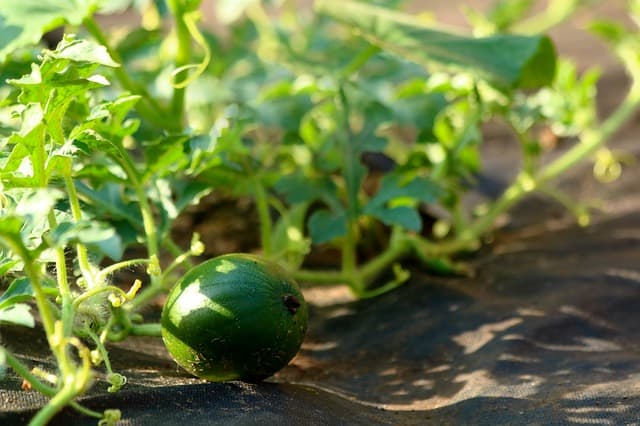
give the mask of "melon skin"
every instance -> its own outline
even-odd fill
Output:
[[[287,277],[283,269],[256,256],[244,254],[228,254],[205,261],[188,271],[171,291],[163,308],[161,320],[163,340],[167,349],[175,361],[188,372],[200,378],[211,381],[245,380],[253,382],[265,379],[287,365],[300,349],[307,327],[308,307],[297,284]]]

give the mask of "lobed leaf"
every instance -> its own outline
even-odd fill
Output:
[[[94,220],[85,220],[74,222],[61,222],[51,233],[51,240],[54,245],[64,247],[72,243],[82,243],[89,247],[93,251],[106,255],[115,260],[121,259],[124,249],[123,245],[119,236],[111,226]]]
[[[5,308],[0,308],[0,323],[8,323],[25,326],[33,328],[35,325],[35,319],[30,311],[30,306],[26,304],[22,303],[17,303],[9,306]]]
[[[6,55],[20,48],[38,43],[44,33],[66,23],[73,25],[80,25],[84,17],[88,15],[92,1],[86,0],[0,0],[0,62],[4,61]]]
[[[479,38],[465,36],[432,28],[412,16],[360,2],[345,0],[321,0],[316,2],[317,10],[352,28],[371,43],[384,49],[424,65],[429,68],[434,65],[470,72],[503,88],[535,88],[549,84],[553,79],[555,71],[555,49],[550,39],[545,36],[497,35]]]
[[[327,209],[322,209],[314,212],[310,217],[308,222],[309,232],[312,240],[314,244],[321,244],[345,235],[347,231],[347,221],[346,212],[343,210],[337,212],[333,212]]]
[[[376,194],[363,208],[363,213],[377,218],[387,225],[398,225],[408,230],[419,231],[422,226],[420,216],[416,210],[419,202],[434,203],[443,193],[440,187],[431,180],[424,177],[416,177],[406,182],[407,177],[396,173],[392,173],[385,176],[382,180],[380,188]]]
[[[4,309],[11,305],[18,303],[31,301],[33,297],[33,292],[29,278],[22,277],[14,280],[0,297],[0,310]]]
[[[0,63],[5,60],[6,56],[18,49],[38,43],[45,32],[67,24],[78,26],[82,24],[84,19],[98,10],[107,13],[124,10],[132,4],[135,0],[0,0]],[[100,49],[93,51],[79,51],[76,46],[69,54],[74,58],[80,55],[86,55],[93,56],[97,64],[105,61],[102,65],[110,65]]]
[[[5,309],[12,305],[33,300],[34,293],[29,278],[23,277],[14,279],[0,298],[0,310]],[[47,279],[43,279],[41,284],[47,293],[57,294],[57,286],[55,281]]]
[[[19,261],[15,259],[6,258],[4,257],[0,257],[0,277],[4,276],[6,274],[19,265]],[[0,256],[3,256],[2,252],[0,252]]]

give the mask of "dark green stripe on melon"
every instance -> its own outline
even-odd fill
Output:
[[[163,340],[169,352],[179,365],[195,376],[212,381],[221,381],[239,379],[250,381],[260,380],[270,376],[286,365],[299,350],[307,327],[307,306],[297,284],[288,278],[281,268],[256,256],[241,254],[228,254],[204,262],[188,271],[170,293],[163,310],[161,319]]]

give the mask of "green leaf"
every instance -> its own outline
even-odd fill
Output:
[[[0,261],[0,277],[4,276],[6,274],[10,271],[20,263],[18,260],[7,258],[1,258]]]
[[[58,201],[64,197],[64,193],[62,191],[52,188],[40,188],[25,193],[16,206],[15,211],[19,216],[33,218],[46,217]]]
[[[121,259],[124,249],[120,238],[113,228],[106,224],[98,222],[94,220],[86,220],[77,222],[62,222],[55,228],[51,234],[51,239],[54,244],[61,247],[65,247],[71,243],[82,243],[88,246],[92,250],[108,256],[114,260]]]
[[[198,203],[200,199],[212,191],[211,185],[205,183],[199,182],[181,180],[172,181],[172,190],[174,198],[175,198],[173,202],[176,209],[180,212],[187,207]]]
[[[86,119],[88,121],[94,121],[99,122],[110,118],[110,122],[119,124],[120,125],[125,123],[127,115],[140,99],[142,97],[135,95],[123,95],[114,100],[103,102],[94,107]],[[131,130],[127,128],[127,133]]]
[[[12,251],[23,259],[26,260],[34,258],[34,254],[27,249],[22,238],[21,229],[23,223],[23,219],[17,216],[5,216],[0,218],[0,244],[4,246]]]
[[[88,198],[93,208],[97,210],[102,218],[120,219],[124,219],[136,229],[142,231],[142,218],[139,210],[136,205],[124,200],[121,186],[113,183],[106,184],[98,190],[93,189],[81,182],[76,182],[76,187],[80,195]]]
[[[35,320],[32,314],[31,314],[29,305],[21,303],[16,303],[18,304],[13,304],[5,308],[0,309],[0,323],[8,323],[25,326],[33,328],[35,325]]]
[[[20,48],[38,43],[44,33],[66,23],[76,26],[80,25],[85,17],[89,14],[93,2],[88,0],[0,0],[0,62],[4,61],[6,55]]]
[[[442,189],[433,181],[426,177],[413,177],[409,174],[405,175],[398,173],[390,173],[383,177],[380,188],[374,197],[369,201],[368,205],[372,205],[379,206],[398,198],[410,198],[414,200],[429,203],[435,202],[443,193]]]
[[[356,30],[371,43],[384,49],[429,67],[434,65],[472,73],[479,77],[490,81],[499,87],[510,88],[518,87],[533,88],[549,84],[553,78],[555,70],[555,49],[550,39],[545,36],[496,35],[491,37],[477,38],[469,37],[439,30],[426,26],[423,22],[409,15],[355,1],[343,0],[319,0],[315,5],[319,11]]]
[[[153,177],[160,177],[174,174],[181,170],[184,170],[188,164],[189,159],[185,153],[185,144],[187,141],[187,137],[182,135],[175,135],[165,137],[159,140],[144,145],[144,151],[147,167],[144,173],[143,181],[147,181]]]
[[[14,280],[0,297],[0,309],[4,309],[14,304],[26,302],[33,300],[34,294],[30,279],[22,277]],[[44,277],[40,280],[40,284],[44,292],[48,295],[52,295],[57,296],[59,293],[56,282],[52,279]]]
[[[319,244],[333,240],[335,238],[340,237],[345,235],[347,231],[347,223],[346,212],[342,211],[336,212],[332,212],[326,209],[322,209],[314,212],[309,219],[308,224],[310,236],[314,244]]]
[[[89,40],[77,39],[74,36],[66,35],[63,40],[54,51],[47,51],[45,56],[55,59],[64,59],[75,62],[83,63],[96,64],[111,67],[117,67],[120,65],[113,60],[104,46]]]
[[[415,231],[420,231],[422,227],[421,219],[416,209],[408,206],[397,206],[399,207],[383,208],[379,208],[371,211],[371,214],[389,226],[398,225],[408,230]]]
[[[14,280],[0,297],[0,310],[4,309],[13,304],[31,301],[33,298],[33,291],[28,278],[22,277]]]
[[[127,158],[128,155],[125,149],[114,139],[105,137],[99,133],[92,129],[85,129],[80,133],[74,135],[74,144],[81,150],[88,154],[102,152],[116,159],[120,159]]]
[[[424,177],[417,177],[413,178],[409,175],[405,176],[398,173],[392,173],[385,176],[382,180],[380,188],[376,194],[363,208],[363,213],[377,218],[387,225],[398,225],[408,230],[419,231],[422,225],[417,209],[419,202],[434,203],[443,192],[439,186],[429,179]]]
[[[274,186],[277,192],[283,195],[290,204],[308,203],[313,201],[320,200],[324,202],[333,210],[337,210],[341,209],[341,203],[337,196],[338,189],[336,185],[329,176],[312,178],[299,173],[283,176],[276,182]]]
[[[290,81],[280,81],[263,90],[253,103],[257,119],[266,126],[276,126],[286,131],[297,131],[305,114],[310,110],[313,105],[309,95],[304,93],[296,93],[295,85]]]
[[[188,206],[196,203],[200,198],[212,191],[211,185],[199,182],[192,182],[181,179],[160,178],[152,180],[152,188],[148,193],[153,201],[158,204],[158,208],[160,220],[158,232],[162,235],[169,231],[171,226],[180,213]]]

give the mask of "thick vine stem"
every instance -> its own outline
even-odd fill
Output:
[[[130,335],[137,336],[142,336],[161,337],[161,325],[157,323],[147,323],[145,324],[132,324],[130,331]]]
[[[176,68],[180,68],[189,64],[192,55],[191,42],[191,35],[183,17],[187,13],[182,4],[185,2],[178,0],[168,0],[168,5],[173,15],[177,41],[177,51],[175,57],[175,64]],[[184,117],[184,108],[186,88],[180,85],[187,77],[187,70],[184,70],[176,76],[176,84],[180,87],[174,87],[173,96],[171,102],[171,113],[176,116],[181,124]]]
[[[261,245],[265,258],[271,258],[273,254],[273,250],[271,238],[273,225],[269,209],[269,204],[267,191],[257,175],[253,174],[252,182],[255,193],[255,199],[257,211],[259,219],[260,229]]]

